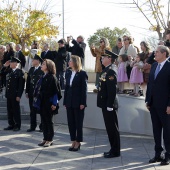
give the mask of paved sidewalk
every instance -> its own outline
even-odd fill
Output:
[[[6,127],[7,123],[5,120],[0,120],[0,170],[74,170],[130,170],[170,170],[170,166],[165,166],[163,167],[159,166],[159,163],[152,164],[148,164],[148,160],[154,155],[153,148],[153,138],[148,136],[143,136],[124,133],[121,133],[121,157],[117,158],[113,158],[107,159],[103,158],[102,153],[109,150],[108,138],[106,133],[104,130],[100,130],[84,128],[84,142],[82,143],[81,150],[77,152],[71,152],[67,150],[70,145],[70,140],[67,125],[56,125],[55,130],[54,145],[48,148],[38,147],[37,145],[42,139],[42,133],[38,132],[38,131],[30,133],[26,132],[26,129],[28,129],[28,121],[23,121],[22,127],[21,131],[17,132],[9,131],[4,131],[3,128]]]

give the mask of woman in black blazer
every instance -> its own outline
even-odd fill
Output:
[[[52,145],[53,141],[54,132],[53,123],[53,115],[58,113],[58,102],[61,98],[61,92],[60,87],[58,81],[56,77],[56,71],[54,62],[46,58],[42,64],[41,69],[44,73],[44,74],[37,83],[36,87],[34,91],[34,101],[33,106],[39,109],[40,111],[42,121],[43,131],[43,135],[44,137],[42,142],[37,145],[47,147],[51,145]]]
[[[88,77],[85,71],[82,70],[81,60],[80,57],[72,55],[69,64],[70,69],[67,70],[65,75],[66,81],[66,85],[64,95],[64,99],[63,104],[66,108],[67,112],[67,117],[70,136],[72,143],[71,148],[70,146],[69,151],[77,151],[80,149],[81,143],[79,143],[83,141],[83,127],[84,111],[86,106],[87,92],[87,81]]]

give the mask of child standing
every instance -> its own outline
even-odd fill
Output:
[[[131,67],[133,67],[131,73],[130,77],[130,81],[128,81],[134,85],[134,89],[133,93],[130,94],[136,97],[140,96],[139,95],[139,86],[142,82],[143,84],[143,74],[142,70],[144,66],[144,64],[141,60],[143,56],[142,52],[141,54],[140,52],[136,57],[134,62],[131,63]]]
[[[118,77],[117,79],[119,92],[117,93],[121,94],[123,93],[124,87],[124,83],[128,81],[127,73],[126,69],[127,65],[128,57],[126,54],[123,54],[119,56],[118,72]]]

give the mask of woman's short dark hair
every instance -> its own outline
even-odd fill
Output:
[[[51,74],[56,75],[56,69],[55,64],[52,60],[48,59],[43,60],[46,62],[46,65],[48,73]]]

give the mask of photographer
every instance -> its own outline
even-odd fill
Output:
[[[69,53],[70,51],[72,55],[76,55],[80,57],[81,59],[82,65],[84,68],[84,60],[85,56],[84,51],[85,53],[86,44],[84,42],[84,37],[80,35],[80,36],[77,37],[77,40],[73,39],[73,38],[72,36],[68,36],[67,39],[66,49]],[[69,44],[69,43],[72,39],[72,43],[73,45],[72,48]]]

